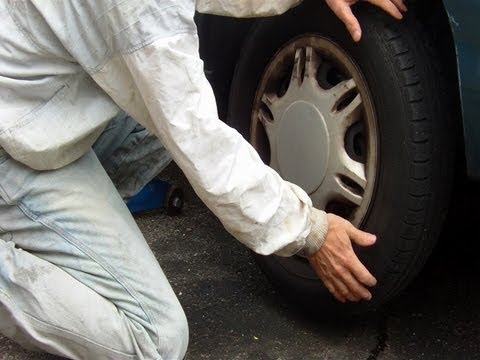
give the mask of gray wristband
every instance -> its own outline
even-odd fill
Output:
[[[305,257],[310,256],[317,252],[322,246],[325,240],[328,230],[328,224],[327,215],[324,211],[312,208],[311,217],[312,224],[310,233],[307,237],[304,247],[296,254]]]

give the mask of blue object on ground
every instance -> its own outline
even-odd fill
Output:
[[[168,197],[168,193],[171,187],[171,185],[167,182],[159,180],[153,180],[146,185],[143,189],[128,202],[127,206],[131,213],[145,212],[165,208],[167,205]]]

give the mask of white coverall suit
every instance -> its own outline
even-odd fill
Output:
[[[301,0],[211,0],[1,0],[0,5],[0,211],[0,332],[26,346],[74,359],[181,359],[187,350],[188,326],[180,304],[127,208],[98,159],[91,146],[112,129],[106,127],[117,114],[120,122],[128,114],[159,139],[185,174],[196,192],[232,235],[257,253],[290,256],[299,252],[309,255],[320,249],[327,230],[326,213],[313,209],[310,199],[302,189],[281,179],[275,171],[263,164],[256,152],[238,133],[218,119],[214,94],[203,72],[194,17],[195,11],[240,17],[282,14]]]

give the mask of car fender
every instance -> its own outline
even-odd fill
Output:
[[[463,118],[463,125],[465,148],[465,154],[468,176],[480,181],[480,69],[480,35],[478,31],[478,14],[480,14],[480,1],[476,0],[444,0],[444,5],[448,15],[451,29],[454,39],[458,68],[458,72]]]

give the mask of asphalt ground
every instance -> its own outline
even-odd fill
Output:
[[[187,359],[237,360],[252,359],[270,360],[359,359],[363,360],[426,359],[480,359],[480,288],[478,279],[480,272],[479,250],[480,239],[477,228],[479,221],[480,186],[460,180],[457,186],[448,220],[439,243],[427,264],[413,283],[393,301],[364,319],[352,321],[324,321],[309,318],[286,301],[268,282],[255,263],[248,250],[230,236],[207,208],[199,201],[178,169],[172,164],[164,176],[185,189],[186,203],[181,216],[168,217],[163,210],[137,216],[137,221],[169,279],[184,308],[190,323],[190,344]],[[27,352],[6,338],[0,338],[0,360],[53,360],[59,358],[48,355]]]

